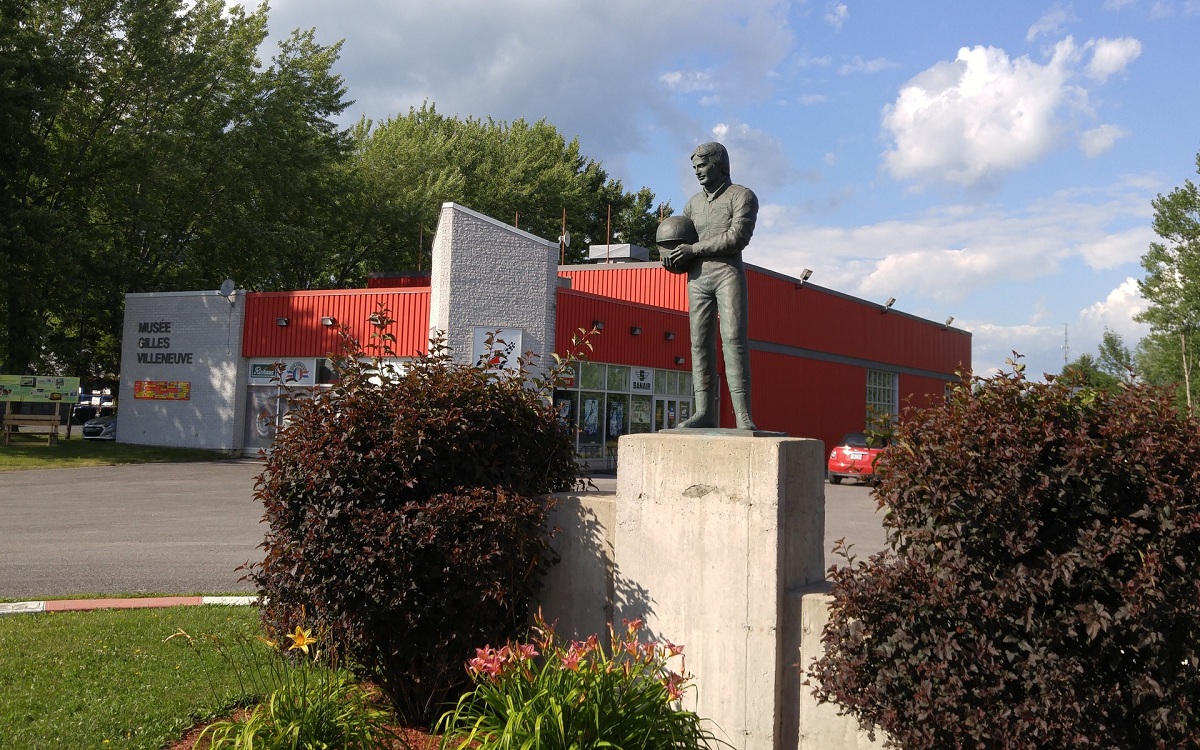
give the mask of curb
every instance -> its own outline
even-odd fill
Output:
[[[212,605],[241,606],[254,604],[257,600],[257,596],[179,596],[173,597],[119,598],[106,598],[75,600],[59,600],[0,603],[0,616],[16,614],[28,614],[49,612],[88,611],[102,609],[129,609],[156,608],[187,605]]]

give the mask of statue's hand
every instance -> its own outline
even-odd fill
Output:
[[[669,252],[669,257],[672,265],[681,269],[686,269],[697,256],[691,244],[681,244]]]

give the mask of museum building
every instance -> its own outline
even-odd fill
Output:
[[[592,247],[595,264],[559,266],[559,245],[449,202],[442,207],[429,272],[373,275],[367,289],[254,293],[236,290],[128,294],[126,300],[122,355],[118,441],[143,444],[204,448],[251,456],[269,447],[285,414],[288,388],[318,388],[333,381],[330,354],[339,348],[341,328],[363,343],[374,333],[391,333],[397,362],[427,350],[430,334],[441,333],[457,361],[474,363],[485,353],[488,334],[495,334],[515,351],[534,353],[540,362],[573,349],[573,337],[593,330],[570,379],[554,396],[561,414],[576,427],[577,452],[582,459],[612,462],[620,435],[670,429],[693,412],[686,278],[644,259],[644,249],[623,245]],[[895,414],[903,405],[924,406],[942,399],[947,385],[971,368],[971,334],[747,263],[752,406],[758,428],[835,443],[844,433],[864,430],[869,414]],[[734,419],[722,384],[720,425],[732,428]],[[391,320],[381,327],[380,310]]]

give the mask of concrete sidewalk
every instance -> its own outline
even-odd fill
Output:
[[[14,614],[26,614],[48,612],[89,611],[103,609],[132,609],[155,608],[190,605],[211,605],[246,606],[254,603],[258,597],[252,596],[173,596],[167,597],[113,598],[77,599],[0,603],[0,616]]]

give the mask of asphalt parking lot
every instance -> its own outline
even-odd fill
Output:
[[[262,462],[248,459],[206,463],[152,464],[7,472],[0,474],[0,598],[41,599],[84,594],[219,594],[251,592],[252,588],[237,567],[260,558],[264,531],[261,508],[253,498],[254,479],[261,472]],[[883,548],[886,539],[869,488],[853,484],[826,485],[826,566],[837,561],[830,552],[835,540],[844,536],[862,558]],[[615,491],[615,477],[601,476],[592,478],[600,491]]]

